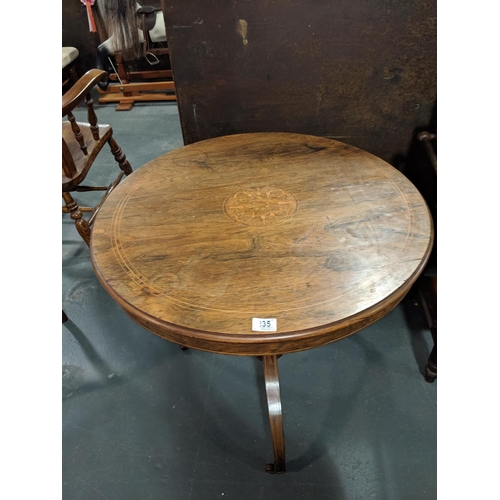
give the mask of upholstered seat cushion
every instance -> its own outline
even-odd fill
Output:
[[[64,68],[67,66],[77,58],[79,54],[79,52],[76,48],[72,47],[62,47],[62,68]]]

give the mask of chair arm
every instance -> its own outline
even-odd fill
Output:
[[[66,116],[69,112],[75,108],[86,94],[100,81],[107,78],[108,74],[106,71],[95,69],[91,69],[80,78],[62,97],[62,117]]]

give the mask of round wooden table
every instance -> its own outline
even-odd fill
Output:
[[[424,268],[433,244],[433,226],[427,205],[414,185],[400,172],[382,160],[360,149],[332,140],[308,135],[280,133],[250,133],[216,138],[186,146],[159,157],[136,170],[110,194],[96,218],[91,239],[91,260],[101,284],[133,320],[149,331],[182,346],[218,353],[261,357],[263,364],[275,461],[266,468],[270,472],[285,472],[285,451],[277,359],[283,354],[317,347],[341,339],[380,319],[401,301]]]

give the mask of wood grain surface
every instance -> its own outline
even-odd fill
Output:
[[[227,2],[200,0],[162,0],[184,140],[186,144],[224,135],[253,132],[288,132],[308,134],[336,139],[370,152],[394,165],[404,161],[416,133],[431,124],[437,111],[437,2],[433,0],[406,1],[380,0],[327,1],[309,0],[239,1]]]
[[[316,347],[349,335],[382,317],[402,299],[422,271],[432,247],[433,227],[427,206],[418,191],[400,172],[376,156],[334,140],[305,135],[282,133],[255,133],[228,136],[202,141],[165,154],[143,166],[125,179],[108,197],[94,223],[91,244],[92,265],[103,286],[134,321],[155,334],[188,347],[229,354],[250,355],[281,354]],[[276,319],[276,332],[252,331],[252,318]]]

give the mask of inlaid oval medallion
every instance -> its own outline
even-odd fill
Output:
[[[259,226],[267,226],[275,224],[289,217],[294,214],[297,208],[297,200],[293,194],[280,188],[271,186],[249,188],[232,195],[226,199],[224,206],[224,211],[232,220],[246,225]]]

